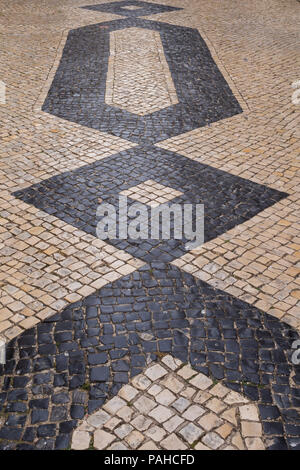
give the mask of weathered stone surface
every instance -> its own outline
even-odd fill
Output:
[[[85,450],[89,448],[91,438],[89,433],[88,432],[80,431],[76,430],[73,435],[72,440],[72,449],[77,450]]]
[[[203,437],[202,442],[210,448],[215,450],[219,448],[224,442],[224,440],[214,432],[212,432],[207,434]]]
[[[167,371],[162,367],[158,364],[156,364],[147,369],[145,373],[150,380],[154,381],[161,378],[162,377],[167,374]]]
[[[96,449],[101,450],[105,448],[115,440],[115,436],[102,430],[96,430],[94,434],[94,446]]]
[[[161,442],[161,446],[165,449],[170,450],[183,450],[187,449],[187,447],[175,434],[171,434]]]
[[[5,21],[0,63],[7,89],[4,103],[0,103],[1,124],[0,221],[0,334],[6,338],[6,364],[0,367],[0,407],[6,420],[0,419],[0,449],[69,449],[76,431],[84,433],[78,446],[85,446],[97,427],[115,436],[115,440],[105,448],[130,448],[128,443],[120,442],[114,430],[136,418],[135,400],[144,395],[155,402],[158,395],[175,415],[157,427],[176,435],[189,448],[190,444],[178,433],[189,421],[177,424],[182,413],[166,401],[171,393],[205,409],[205,414],[190,423],[215,433],[225,440],[220,449],[267,447],[274,448],[299,448],[298,372],[291,360],[293,342],[299,338],[299,272],[294,261],[299,257],[297,218],[299,195],[297,133],[299,126],[293,86],[288,94],[286,84],[295,82],[295,35],[299,25],[297,3],[290,2],[283,11],[271,0],[268,10],[255,0],[251,8],[244,3],[221,9],[213,2],[189,2],[188,10],[146,2],[111,2],[69,12],[66,20],[64,3],[29,1],[32,14],[28,16],[28,3],[1,5]],[[138,200],[149,209],[168,202],[205,203],[205,243],[199,248],[188,252],[179,240],[99,240],[95,235],[96,210],[101,200],[115,204],[119,194],[128,196],[129,205]],[[169,373],[153,382],[145,375],[139,386],[119,394],[125,385],[141,374],[157,359]],[[116,394],[125,402],[105,423],[94,415]],[[246,31],[247,41],[241,48],[239,34],[233,34],[232,26],[237,19],[241,35]],[[18,42],[11,30],[26,18],[26,31],[18,27]],[[106,98],[112,88],[117,106],[107,105]],[[207,40],[200,25],[204,17],[211,37]],[[217,425],[209,417],[212,409],[223,422]],[[259,63],[249,59],[258,48],[261,54]],[[122,15],[108,21],[101,11]],[[193,385],[192,369],[203,378]],[[161,445],[145,438],[140,446]],[[150,21],[143,17],[156,13],[165,13]],[[284,70],[284,77],[277,73],[270,76],[269,70]],[[170,94],[175,84],[177,105]],[[107,68],[116,70],[113,77],[107,74]],[[1,101],[5,83],[0,82]]]

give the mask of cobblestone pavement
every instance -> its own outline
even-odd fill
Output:
[[[265,447],[261,438],[262,432],[258,408],[240,394],[212,381],[203,374],[195,372],[189,365],[185,365],[179,360],[169,355],[163,357],[162,364],[156,363],[147,368],[144,373],[136,376],[131,383],[122,387],[117,396],[108,401],[101,411],[96,412],[82,422],[73,435],[71,448],[78,450],[93,447],[97,449],[125,450],[130,449],[155,450],[162,449],[183,450],[191,447],[197,450],[233,449],[240,450],[255,448],[264,451]],[[242,428],[242,435],[238,432]]]
[[[230,1],[165,0],[160,2],[52,0],[51,4],[31,0],[6,3],[0,0],[0,33],[6,40],[1,42],[0,79],[6,84],[6,102],[0,104],[1,131],[0,166],[0,333],[6,342],[7,363],[0,366],[0,449],[300,449],[300,366],[292,362],[293,342],[299,338],[300,325],[299,236],[299,107],[292,98],[299,59],[299,4],[296,0]],[[102,200],[116,206],[119,195],[127,196],[129,206],[138,200],[150,209],[166,202],[205,204],[205,240],[201,248],[185,251],[185,240],[100,240],[96,237],[97,207]]]

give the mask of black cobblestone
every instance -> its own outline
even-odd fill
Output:
[[[25,189],[14,193],[16,197],[96,237],[96,226],[100,219],[96,214],[100,197],[103,202],[112,204],[118,212],[119,193],[150,179],[176,190],[181,191],[183,195],[175,198],[170,202],[184,204],[204,204],[205,213],[204,224],[205,242],[215,238],[237,225],[244,222],[288,195],[287,194],[194,161],[172,152],[153,147],[137,147],[69,172],[66,172]],[[106,240],[111,244],[130,253],[131,255],[149,262],[156,260],[168,261],[186,254],[186,239],[178,240],[174,239],[162,240],[148,239],[146,246],[143,239],[128,239]],[[114,312],[120,312],[118,317],[122,322],[122,313],[131,311],[133,299],[126,299],[126,303],[111,299],[109,293],[103,301],[108,310],[112,308]],[[71,335],[72,323],[67,319],[56,333],[58,343]],[[36,371],[50,366],[50,358],[34,365]],[[157,280],[144,278],[145,287],[156,289]],[[99,334],[92,322],[93,311],[91,307],[89,314],[91,320],[89,324],[91,333]],[[128,208],[135,202],[128,197]],[[245,337],[250,334],[245,328],[242,333]],[[50,355],[52,345],[47,343]],[[150,212],[150,208],[148,216],[150,233]],[[64,342],[60,352],[64,352]],[[40,341],[45,341],[44,335]],[[70,342],[67,347],[73,347]]]
[[[56,352],[48,358],[37,350],[35,355],[29,358],[30,367],[25,375],[24,389],[16,388],[13,381],[20,354],[24,348],[24,337],[28,335],[34,339],[33,345],[39,340],[39,325],[22,334],[9,343],[7,351],[11,363],[1,367],[1,384],[7,384],[0,396],[2,411],[7,418],[0,430],[0,440],[2,448],[17,448],[22,443],[37,449],[68,448],[70,441],[70,435],[80,419],[98,409],[135,375],[143,371],[149,358],[155,359],[162,353],[169,353],[192,365],[197,370],[206,374],[258,403],[265,433],[272,441],[270,448],[295,448],[300,422],[299,411],[292,401],[300,395],[294,380],[299,368],[289,362],[292,352],[291,345],[298,335],[290,326],[246,303],[220,291],[169,264],[155,262],[106,286],[82,301],[69,306],[59,315],[55,315],[43,323],[47,328],[48,340],[53,342]],[[35,396],[35,374],[33,364],[48,364],[50,369],[42,375],[47,376],[47,385],[41,385]],[[63,332],[65,328],[72,333],[72,337],[66,336],[61,342],[66,346],[76,344],[76,351],[66,348],[67,354],[62,356],[55,339],[57,332]],[[90,333],[88,324],[91,312],[98,329],[95,346],[85,345]],[[133,299],[131,315],[121,317],[114,311],[115,305]],[[145,280],[154,280],[156,285],[155,291],[145,285]],[[144,340],[142,336],[144,331],[153,335],[152,340]],[[146,331],[142,327],[145,315],[148,319]],[[110,313],[104,312],[108,306],[112,307]],[[58,373],[62,366],[66,372]],[[22,406],[17,411],[15,405]]]

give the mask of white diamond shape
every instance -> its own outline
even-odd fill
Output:
[[[127,190],[122,191],[120,194],[152,207],[156,207],[162,204],[167,203],[173,199],[177,197],[182,195],[183,193],[174,189],[170,187],[165,186],[156,182],[152,180],[148,180],[143,183],[132,187]]]

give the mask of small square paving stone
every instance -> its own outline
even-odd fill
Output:
[[[160,385],[154,384],[153,386],[149,388],[148,393],[154,396],[155,396],[162,391],[162,387],[158,386]]]
[[[119,396],[123,399],[127,401],[131,401],[139,392],[135,388],[128,384],[126,385],[124,385],[119,392]]]
[[[200,436],[204,434],[204,430],[201,428],[197,426],[192,423],[189,423],[189,424],[182,428],[179,432],[180,435],[190,444],[194,443],[196,441],[200,438]]]
[[[181,397],[177,399],[172,405],[176,410],[180,412],[184,412],[184,411],[191,403],[190,401],[183,397]]]
[[[217,427],[222,425],[223,423],[222,419],[219,418],[216,414],[211,412],[200,418],[198,422],[206,431],[209,431]]]
[[[118,411],[126,405],[126,403],[124,400],[117,396],[116,396],[110,400],[105,404],[103,408],[108,412],[112,414],[116,414],[117,412]]]
[[[237,409],[238,408],[234,407],[227,410],[226,410],[222,413],[221,417],[225,419],[231,423],[236,426],[237,424],[237,420],[236,415]]]
[[[199,391],[196,395],[193,400],[197,403],[202,404],[208,401],[212,396],[209,392],[205,391]]]
[[[174,377],[169,376],[164,380],[163,381],[163,385],[170,389],[173,393],[179,393],[184,387],[184,385],[178,380]]]
[[[166,431],[163,429],[157,426],[154,426],[150,428],[145,432],[145,435],[151,439],[152,439],[157,442],[159,442],[163,439],[166,434]]]
[[[161,445],[164,449],[169,450],[183,450],[187,449],[187,447],[175,434],[171,434],[161,442]]]
[[[104,449],[113,442],[116,438],[115,436],[103,430],[96,430],[94,434],[94,447],[99,450],[103,450]]]
[[[191,387],[189,387],[185,388],[181,393],[180,391],[180,394],[182,397],[190,399],[195,393],[195,389]]]
[[[149,417],[150,416],[160,423],[162,423],[169,419],[174,413],[173,411],[166,407],[165,406],[159,405],[153,410],[149,413]]]
[[[163,427],[169,432],[172,432],[176,430],[184,421],[182,418],[176,415],[175,415],[167,421],[163,423]]]
[[[239,432],[236,432],[234,436],[232,438],[231,443],[240,450],[244,450],[245,448],[241,435]]]
[[[229,390],[221,384],[219,383],[215,385],[210,391],[211,394],[220,398],[223,398],[227,393],[228,395]]]
[[[170,405],[176,398],[176,396],[170,391],[166,389],[162,391],[157,395],[156,394],[155,400],[159,403],[166,406]]]
[[[144,440],[145,439],[143,435],[139,431],[135,430],[134,429],[125,439],[125,440],[129,445],[132,449],[137,449]]]
[[[244,405],[239,407],[240,416],[242,420],[257,421],[259,421],[258,408],[254,405],[248,404],[250,405]]]
[[[103,410],[100,411],[92,415],[87,419],[87,423],[96,428],[98,428],[108,421],[110,419],[110,415]]]
[[[195,446],[195,450],[212,450],[200,442]]]
[[[202,442],[210,448],[216,450],[214,449],[218,449],[223,443],[224,445],[224,440],[217,434],[213,432],[211,432],[207,434],[202,438]]]
[[[203,374],[198,374],[188,382],[192,385],[196,387],[201,390],[205,390],[213,384],[213,381]]]
[[[235,404],[245,403],[249,403],[249,400],[244,397],[240,394],[234,391],[231,391],[224,399],[224,401],[225,403],[230,405]]]
[[[187,420],[191,421],[195,420],[201,416],[205,413],[205,410],[201,407],[198,405],[192,405],[183,413],[182,417]]]
[[[131,423],[136,429],[140,431],[144,431],[149,428],[153,421],[143,415],[138,415],[138,416],[134,418],[131,422]]]
[[[121,421],[119,418],[115,417],[114,417],[109,420],[109,421],[104,424],[104,427],[110,430],[113,430],[117,425],[118,427],[118,423],[119,425]]]
[[[90,371],[90,376],[91,382],[106,382],[109,378],[109,368],[107,367],[92,367]]]
[[[162,357],[162,362],[172,370],[174,371],[180,367],[182,363],[180,360],[173,357],[169,355]]]
[[[140,447],[139,446],[139,450],[151,451],[152,450],[159,450],[155,443],[152,441],[148,441],[148,442],[144,444]]]
[[[242,421],[241,424],[242,431],[242,435],[245,437],[260,437],[262,434],[262,427],[260,423],[254,422]]]
[[[124,450],[128,450],[128,447],[124,445],[124,444],[120,442],[115,442],[117,443],[113,443],[109,448],[108,446],[107,450],[121,451]]]
[[[224,439],[225,439],[229,436],[232,431],[233,427],[228,423],[224,423],[223,425],[216,429],[216,432]]]
[[[84,431],[75,430],[72,437],[72,446],[71,444],[72,449],[77,450],[84,450],[89,448],[91,438],[89,433]]]
[[[124,439],[133,429],[133,426],[129,425],[131,424],[125,423],[127,424],[123,424],[114,430],[114,432],[120,439]]]
[[[223,401],[222,401],[217,398],[213,398],[206,403],[206,407],[208,408],[217,414],[222,412],[226,407],[226,406]]]
[[[79,430],[77,431],[82,431],[93,432],[95,431],[95,427],[90,425],[86,422],[84,421],[77,429]]]
[[[121,418],[126,422],[129,422],[131,418],[133,413],[133,409],[131,407],[127,406],[126,406],[122,408],[117,412],[117,416]]]
[[[186,365],[183,367],[177,372],[178,374],[179,375],[185,379],[188,379],[196,375],[197,373],[196,371],[192,369],[189,365]]]
[[[141,413],[144,414],[148,414],[156,405],[156,403],[152,400],[149,398],[145,396],[141,396],[141,397],[137,399],[134,403],[134,407]]]
[[[132,381],[132,385],[140,390],[144,390],[148,388],[151,384],[151,382],[148,378],[143,375],[139,375],[135,377],[134,377]]]
[[[147,369],[145,372],[145,374],[150,380],[154,381],[161,378],[162,377],[168,373],[163,367],[158,364],[155,364]]]

